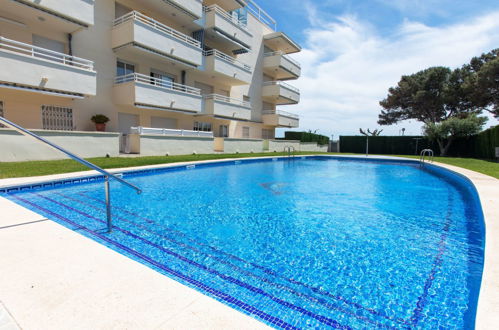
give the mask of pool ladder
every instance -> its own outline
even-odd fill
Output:
[[[293,159],[295,156],[295,148],[292,146],[287,146],[285,147],[284,148],[284,152],[287,152],[287,157],[290,158],[292,157]]]
[[[433,162],[434,154],[432,149],[423,149],[420,154],[420,158],[419,163],[420,161],[420,167],[423,167],[425,162],[425,158],[428,157],[428,162],[431,163]]]
[[[103,175],[105,180],[105,193],[106,209],[107,227],[107,231],[109,234],[112,230],[111,199],[110,187],[109,180],[113,179],[135,190],[139,194],[142,192],[140,188],[122,179],[122,175],[115,175],[101,168],[94,164],[89,162],[57,145],[34,133],[0,116],[0,122],[26,136],[31,137],[63,153],[72,159],[91,169],[95,170]]]

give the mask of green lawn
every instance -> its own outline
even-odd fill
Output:
[[[96,165],[105,169],[129,167],[141,166],[193,161],[221,159],[228,158],[238,158],[268,156],[280,156],[287,155],[287,153],[252,153],[242,154],[213,154],[191,155],[169,156],[130,157],[92,158],[86,159]],[[37,176],[65,173],[88,170],[88,168],[73,160],[68,159],[66,160],[42,161],[12,162],[0,162],[0,178],[7,178]],[[298,152],[295,154],[321,154],[316,152]]]
[[[499,163],[489,160],[485,160],[470,158],[463,158],[441,157],[435,157],[433,161],[451,165],[461,167],[491,176],[499,179]],[[419,159],[419,156],[414,156],[400,155],[400,157],[414,158]]]
[[[169,156],[139,157],[90,158],[89,161],[105,169],[172,163],[179,162],[233,158],[239,158],[265,156],[279,156],[286,155],[286,153],[252,153],[250,154],[217,154],[195,155]],[[16,162],[0,162],[0,178],[6,178],[36,176],[72,172],[88,170],[86,167],[72,160],[67,160],[45,161]],[[468,169],[488,175],[499,179],[499,163],[491,161],[467,158],[457,158],[435,157],[435,161]],[[304,155],[309,154],[319,154],[311,152],[300,152],[296,154]],[[406,156],[402,155],[399,157],[419,158],[419,156]]]

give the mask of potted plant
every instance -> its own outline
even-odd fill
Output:
[[[95,124],[96,130],[97,131],[99,131],[104,132],[106,128],[106,123],[109,122],[109,118],[107,116],[100,114],[98,114],[91,117],[91,121]]]

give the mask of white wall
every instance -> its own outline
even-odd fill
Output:
[[[295,148],[295,151],[300,151],[300,142],[297,140],[269,140],[269,152],[283,152],[285,147],[286,147],[290,146]]]
[[[119,156],[119,134],[115,133],[89,132],[77,132],[38,130],[31,130],[35,133],[79,156],[84,158],[97,157],[105,157],[107,154],[112,157]],[[4,128],[0,128],[0,162],[24,161],[37,160],[44,160],[67,159],[67,156],[49,146],[36,141],[33,139],[22,135],[13,130]]]
[[[256,139],[252,140],[246,139],[240,139],[224,138],[224,153],[249,153],[254,152],[256,153],[263,152],[263,140]]]
[[[186,155],[195,153],[198,154],[212,154],[214,151],[214,138],[198,137],[166,136],[156,135],[143,135],[133,134],[128,137],[130,138],[131,152],[138,153],[142,156],[163,156],[167,154],[170,155]]]

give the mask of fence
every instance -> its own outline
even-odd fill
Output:
[[[459,138],[453,141],[448,152],[448,156],[459,157],[466,157],[488,159],[495,159],[495,147],[499,147],[499,126],[495,126],[476,135],[469,137]],[[439,149],[437,142],[429,141],[426,137],[420,136],[377,136],[375,137],[369,136],[369,154],[387,154],[414,155],[419,153],[422,149],[429,148],[435,150],[438,155]],[[366,136],[340,136],[340,151],[350,153],[365,153],[366,145]]]

